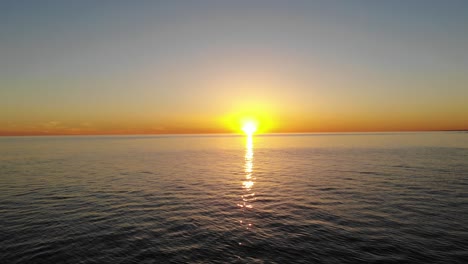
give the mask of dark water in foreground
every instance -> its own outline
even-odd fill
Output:
[[[228,136],[52,137],[0,138],[0,263],[404,263],[467,263],[468,257],[468,133],[440,133],[335,134],[256,136],[252,139]]]

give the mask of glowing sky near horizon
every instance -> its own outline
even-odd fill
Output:
[[[468,129],[468,1],[344,1],[222,1],[1,1],[0,9],[0,135],[43,134],[187,133],[234,132],[225,121],[230,118],[256,117],[266,132],[362,131]]]

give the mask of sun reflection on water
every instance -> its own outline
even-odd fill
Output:
[[[242,207],[247,207],[247,205],[251,205],[251,203],[254,199],[255,194],[251,192],[254,184],[255,184],[255,179],[253,176],[253,139],[251,134],[246,135],[246,144],[245,161],[244,170],[245,174],[245,178],[242,182],[242,186],[244,190],[244,194],[242,195],[243,201]]]
[[[245,177],[243,181],[242,180],[242,185],[243,193],[241,197],[243,202],[237,205],[243,210],[243,219],[239,221],[240,225],[245,229],[250,230],[253,224],[245,217],[247,210],[253,209],[253,203],[255,200],[255,194],[252,189],[255,183],[256,178],[254,177],[253,170],[253,138],[252,134],[247,134],[246,137],[245,158],[245,162],[244,169]],[[238,245],[243,245],[240,241]]]

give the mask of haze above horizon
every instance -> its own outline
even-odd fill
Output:
[[[468,14],[468,2],[464,1],[258,1],[98,1],[4,1],[0,6],[0,135],[141,134],[222,133],[249,131],[258,133],[447,130],[464,130],[468,129]],[[256,127],[245,127],[246,120],[254,123]]]

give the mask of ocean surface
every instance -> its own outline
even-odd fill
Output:
[[[428,133],[371,133],[256,135],[252,137],[225,135],[133,136],[0,137],[0,263],[314,263],[468,263],[468,132],[432,132]]]

